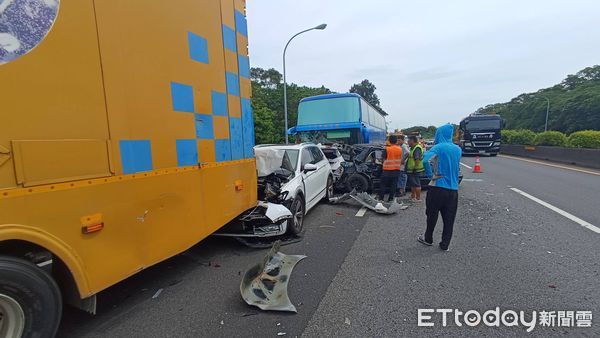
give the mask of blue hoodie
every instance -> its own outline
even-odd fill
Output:
[[[460,160],[462,155],[462,150],[452,142],[454,127],[449,123],[438,128],[435,135],[435,144],[430,150],[426,152],[423,160],[427,176],[432,179],[429,185],[454,190],[458,190],[458,184]]]

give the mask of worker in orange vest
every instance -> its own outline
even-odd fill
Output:
[[[383,200],[387,189],[389,191],[388,201],[393,201],[395,197],[401,171],[402,159],[402,148],[397,145],[397,135],[391,135],[388,140],[390,145],[387,146],[383,154],[383,170],[380,179],[380,183],[379,200]]]

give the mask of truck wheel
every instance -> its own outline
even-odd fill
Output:
[[[62,300],[59,288],[53,279],[46,273],[33,264],[25,260],[6,256],[0,256],[0,337],[54,337],[60,322],[62,311]]]
[[[302,197],[297,195],[291,205],[291,209],[292,217],[291,221],[288,227],[288,233],[298,236],[302,233],[303,229],[303,224],[305,213],[305,205],[304,201]]]
[[[358,174],[352,174],[351,176],[347,178],[346,185],[346,189],[351,192],[354,188],[358,192],[365,192],[367,191],[369,187],[369,183],[367,179],[367,178],[362,175]]]

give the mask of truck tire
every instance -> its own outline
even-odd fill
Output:
[[[355,173],[349,176],[346,181],[346,189],[351,192],[354,188],[358,192],[364,192],[368,191],[369,187],[369,182],[366,177],[360,174]]]
[[[62,313],[62,300],[60,290],[52,277],[30,262],[25,260],[7,256],[0,256],[0,337],[54,337],[59,326]]]
[[[293,201],[291,205],[290,211],[292,212],[292,220],[287,229],[288,233],[293,235],[300,236],[303,231],[303,224],[304,218],[306,211],[306,207],[303,198],[298,194]]]

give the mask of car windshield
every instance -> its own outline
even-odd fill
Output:
[[[281,168],[288,170],[292,172],[295,172],[297,166],[298,158],[299,151],[295,149],[286,149]]]
[[[466,125],[466,129],[469,130],[491,130],[500,129],[500,120],[494,119],[488,119],[486,120],[470,120]]]
[[[337,150],[335,149],[322,149],[323,152],[325,156],[329,159],[336,159],[339,155]]]

